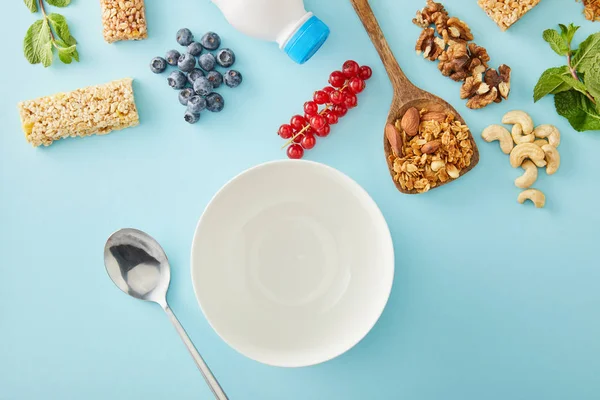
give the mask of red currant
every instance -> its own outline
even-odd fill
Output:
[[[293,135],[294,134],[292,126],[288,124],[285,124],[281,125],[278,131],[279,136],[284,139],[290,139]]]
[[[316,135],[320,137],[324,137],[328,136],[331,130],[331,129],[330,125],[326,124],[320,130],[316,131]]]
[[[303,137],[304,137],[304,133],[300,134],[296,133],[292,140],[293,140],[294,143],[300,143]]]
[[[312,134],[305,134],[300,144],[305,149],[312,149],[316,144],[316,139],[314,135]]]
[[[364,80],[358,77],[352,77],[349,81],[348,86],[352,92],[356,94],[360,93],[364,90],[366,85],[365,84]]]
[[[328,86],[324,88],[323,87],[322,91],[328,94],[329,94],[335,91],[336,89],[330,86]]]
[[[304,110],[307,115],[316,115],[318,112],[318,108],[319,110],[318,104],[314,101],[308,101],[304,103]]]
[[[360,67],[359,67],[358,63],[352,60],[348,60],[343,64],[342,71],[344,75],[348,78],[350,78],[358,75],[360,71]]]
[[[344,105],[336,105],[332,108],[332,112],[338,115],[338,117],[342,117],[346,115],[348,110],[348,108]]]
[[[310,118],[310,125],[313,129],[317,131],[322,128],[326,123],[327,125],[327,120],[321,115],[316,115]]]
[[[319,91],[315,91],[313,98],[315,103],[320,104],[324,104],[328,102],[329,100],[329,96],[326,92],[317,90]]]
[[[344,103],[345,97],[345,96],[342,92],[338,91],[333,91],[335,92],[330,93],[329,97],[331,102],[332,103],[336,105]]]
[[[329,81],[329,83],[334,87],[339,88],[343,86],[345,84],[346,80],[346,76],[340,71],[335,71],[330,74]]]
[[[333,125],[338,123],[339,119],[338,115],[333,112],[330,110],[326,110],[323,114],[323,115],[327,120],[328,124]]]
[[[290,126],[297,131],[301,130],[308,122],[306,118],[300,115],[295,115],[291,118],[290,122]]]
[[[345,98],[344,103],[348,109],[351,108],[353,108],[357,106],[357,98],[356,94],[352,93],[353,92],[349,92],[345,94]]]
[[[297,144],[293,144],[289,146],[287,150],[287,154],[290,159],[301,159],[304,153],[304,150],[301,145]]]
[[[368,66],[360,66],[359,77],[364,80],[368,80],[372,75],[372,69]]]

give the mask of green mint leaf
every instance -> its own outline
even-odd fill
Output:
[[[53,55],[52,46],[53,46],[51,41],[47,42],[41,47],[41,51],[40,58],[42,64],[45,68],[50,66],[52,63]]]
[[[34,13],[38,11],[37,2],[37,0],[24,0],[25,5],[27,6],[30,11],[30,12]]]
[[[58,56],[60,60],[61,61],[65,64],[70,64],[72,61],[72,57],[71,53],[68,52],[61,48],[59,48],[58,51]]]
[[[569,51],[569,47],[567,43],[563,37],[557,31],[552,29],[549,29],[543,32],[543,38],[558,55],[567,55]]]
[[[72,0],[46,0],[49,4],[58,7],[65,7],[69,5],[71,1]]]
[[[534,102],[536,102],[548,94],[553,94],[570,89],[570,86],[562,80],[561,76],[569,76],[570,72],[567,66],[562,66],[548,69],[541,75],[534,89]]]
[[[51,27],[59,38],[61,39],[70,46],[76,44],[77,42],[71,35],[67,22],[64,16],[56,13],[52,13],[48,15],[48,19],[50,23]]]
[[[594,65],[591,67],[585,75],[585,84],[589,93],[593,96],[596,101],[596,108],[599,109],[600,105],[600,54],[596,56]]]
[[[559,24],[559,26],[561,30],[561,37],[566,41],[567,45],[571,45],[572,40],[575,34],[580,27],[576,26],[572,23],[567,26],[563,25],[564,24]]]
[[[570,90],[556,94],[554,98],[556,110],[558,114],[568,119],[572,127],[579,132],[593,130],[600,130],[600,115],[595,107],[587,97],[580,93],[574,90]]]
[[[581,43],[578,50],[573,56],[571,65],[579,72],[586,73],[589,68],[593,66],[595,57],[600,51],[600,32],[598,32],[589,36],[586,40]]]
[[[561,79],[571,88],[585,95],[587,94],[587,90],[585,84],[577,79],[570,75],[566,75],[568,76],[561,76]]]
[[[49,24],[44,18],[33,23],[29,28],[24,39],[23,47],[26,59],[32,64],[37,64],[41,62],[47,62],[47,54],[49,50],[51,56],[52,53],[51,33]]]
[[[77,50],[75,49],[72,54],[73,59],[78,62],[79,62],[79,54]]]

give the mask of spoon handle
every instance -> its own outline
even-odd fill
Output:
[[[164,304],[163,308],[191,355],[204,378],[207,384],[208,384],[216,399],[221,400],[228,400],[228,398],[209,368],[197,350],[184,329],[168,305]]]
[[[393,54],[377,20],[371,8],[368,0],[350,0],[351,3],[364,26],[383,63],[394,89],[399,90],[400,88],[413,87],[414,85],[410,82],[401,69],[396,59]]]

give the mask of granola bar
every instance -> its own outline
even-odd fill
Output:
[[[478,4],[497,25],[504,31],[506,30],[516,22],[541,1],[539,0],[478,0]]]
[[[145,11],[144,0],[100,0],[102,9],[103,37],[109,43],[122,40],[139,40],[147,38],[147,26],[145,16]]]
[[[50,96],[22,102],[18,104],[22,126],[27,141],[35,147],[42,145],[48,146],[56,140],[71,137],[83,137],[95,134],[106,134],[112,131],[139,125],[138,113],[135,105],[131,79],[127,78],[103,84],[75,90],[67,93],[60,93]]]

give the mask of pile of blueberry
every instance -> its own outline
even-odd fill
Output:
[[[235,63],[235,55],[231,49],[225,48],[218,50],[221,43],[219,35],[213,32],[209,32],[202,36],[199,42],[195,41],[192,32],[185,28],[179,30],[176,37],[178,44],[187,47],[187,51],[182,54],[176,50],[167,51],[165,58],[159,57],[153,58],[150,64],[151,71],[158,74],[166,70],[168,64],[179,68],[170,73],[167,79],[169,86],[179,91],[179,100],[181,104],[187,107],[184,117],[185,121],[192,124],[199,120],[201,111],[205,109],[212,112],[220,112],[224,107],[224,98],[214,91],[224,83],[229,87],[237,87],[242,81],[241,72],[231,69],[222,74],[214,68],[218,67],[229,68]]]

